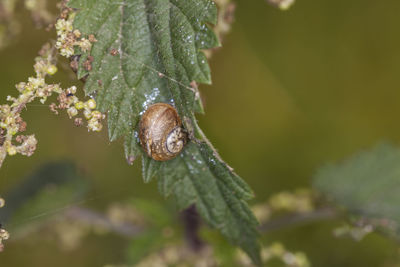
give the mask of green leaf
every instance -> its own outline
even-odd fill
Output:
[[[0,218],[2,223],[11,223],[15,228],[26,226],[28,220],[30,227],[33,223],[32,219],[35,218],[35,223],[40,224],[40,219],[47,219],[52,215],[56,215],[60,208],[70,205],[71,202],[75,202],[82,199],[86,193],[88,188],[88,183],[79,173],[75,165],[67,161],[47,163],[31,174],[19,184],[10,192],[4,196],[7,200],[7,205],[0,210]]]
[[[110,139],[114,140],[121,136],[135,137],[130,134],[132,128],[136,126],[142,112],[153,102],[168,102],[176,106],[180,114],[189,118],[193,118],[192,111],[198,106],[199,98],[190,86],[191,81],[211,83],[210,72],[207,61],[201,49],[206,49],[219,45],[217,38],[205,22],[216,23],[216,8],[214,2],[207,0],[195,0],[187,1],[169,0],[140,0],[120,1],[98,0],[71,0],[69,6],[82,9],[75,18],[74,26],[85,34],[94,34],[97,40],[89,54],[94,57],[91,70],[85,85],[85,90],[87,94],[95,95],[100,111],[108,113]],[[83,52],[80,62],[79,78],[87,74],[83,66],[88,54]],[[118,51],[117,55],[110,54],[112,50]]]
[[[256,229],[258,223],[244,199],[249,198],[251,193],[246,186],[241,186],[244,182],[234,173],[227,171],[227,166],[216,157],[215,153],[206,144],[200,145],[190,143],[181,155],[174,159],[168,162],[163,162],[160,172],[159,179],[159,184],[160,192],[165,196],[173,195],[179,208],[184,209],[195,203],[197,209],[201,215],[212,227],[216,228],[231,242],[239,246],[248,253],[255,263],[260,263],[259,254],[259,245],[256,240],[258,235]]]
[[[257,222],[245,201],[252,197],[251,190],[219,157],[198,126],[194,113],[202,111],[201,101],[196,86],[191,86],[192,82],[211,83],[210,71],[207,60],[202,51],[219,45],[218,39],[208,25],[217,23],[217,10],[215,4],[209,0],[129,0],[115,1],[103,0],[71,0],[68,6],[79,9],[73,24],[85,37],[93,33],[97,40],[90,52],[93,59],[91,72],[87,72],[83,65],[90,53],[82,53],[78,73],[79,78],[87,75],[84,92],[95,97],[100,111],[108,113],[108,126],[110,141],[125,136],[125,152],[129,163],[142,154],[143,173],[144,181],[148,182],[157,175],[161,194],[165,196],[173,196],[181,209],[195,204],[203,218],[212,226],[220,230],[231,242],[240,246],[259,264],[260,260],[256,228]],[[173,160],[160,163],[148,158],[140,147],[137,136],[137,127],[141,115],[149,105],[159,102],[169,103],[176,107],[185,127],[196,140],[189,143],[180,156]]]
[[[156,161],[146,156],[143,156],[142,159],[142,167],[143,179],[145,183],[146,183],[150,182],[153,177],[156,176],[160,169],[162,162]]]
[[[142,216],[143,216],[147,226],[143,231],[132,240],[129,245],[126,252],[128,264],[135,264],[144,257],[161,248],[172,241],[176,237],[173,235],[166,237],[163,231],[165,228],[170,226],[174,219],[174,215],[166,206],[161,203],[144,199],[130,199],[127,203],[131,205]]]
[[[127,263],[132,264],[136,264],[142,259],[156,250],[162,248],[166,241],[162,237],[162,231],[158,230],[150,230],[146,231],[137,236],[130,242],[128,247],[125,252],[127,260]]]
[[[130,199],[127,203],[129,204],[143,216],[147,222],[151,225],[151,229],[157,228],[161,230],[165,227],[170,226],[171,222],[175,220],[175,213],[171,211],[170,207],[166,206],[165,203],[161,203],[157,201],[146,199]]]
[[[368,151],[362,152],[337,165],[328,165],[322,168],[316,173],[314,181],[315,187],[333,201],[344,207],[350,212],[358,216],[362,216],[370,223],[379,228],[383,227],[399,237],[400,211],[400,149],[387,144],[381,144]]]

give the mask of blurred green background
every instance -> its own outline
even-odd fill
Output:
[[[343,158],[363,148],[369,147],[382,140],[390,140],[397,144],[400,140],[400,124],[398,118],[400,111],[400,27],[400,1],[393,0],[379,1],[352,0],[321,1],[299,0],[289,11],[283,12],[272,7],[262,0],[237,0],[236,18],[230,34],[225,37],[222,48],[215,53],[211,61],[213,86],[200,86],[207,114],[198,116],[201,125],[206,134],[218,149],[221,155],[254,189],[257,198],[252,203],[262,202],[275,192],[310,186],[313,173],[321,164]],[[12,187],[41,164],[56,159],[73,159],[90,179],[92,189],[82,205],[100,210],[111,203],[131,197],[165,201],[158,195],[156,183],[144,184],[141,179],[140,160],[131,167],[125,162],[121,140],[110,144],[105,133],[99,134],[89,133],[83,128],[76,128],[66,114],[54,115],[47,108],[33,103],[23,115],[28,123],[28,133],[34,133],[39,141],[37,152],[30,158],[19,156],[7,158],[0,172],[0,188],[2,192]],[[374,234],[360,242],[332,237],[332,230],[339,222],[327,222],[280,230],[263,236],[263,243],[281,240],[290,251],[305,251],[314,266],[400,266],[400,253],[396,243]],[[122,246],[115,237],[93,237],[77,250],[66,252],[37,236],[7,245],[6,252],[0,255],[0,266],[101,266],[107,263],[121,263],[123,254]],[[23,11],[17,15],[24,22],[22,32],[14,44],[0,51],[0,99],[4,102],[7,95],[16,95],[15,84],[32,75],[33,60],[42,44],[55,34],[34,28],[27,12]],[[62,71],[53,78],[65,87],[72,84],[71,72]]]

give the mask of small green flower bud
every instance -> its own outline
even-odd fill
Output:
[[[58,70],[56,66],[54,65],[50,65],[46,70],[46,72],[50,75],[54,75],[57,71]]]
[[[97,131],[97,132],[101,131],[103,126],[102,125],[99,121],[93,118],[89,120],[88,125],[88,129],[92,131]]]
[[[25,89],[26,83],[25,82],[21,82],[17,84],[16,87],[19,92],[23,92]]]
[[[77,90],[77,87],[75,86],[73,86],[69,88],[68,87],[67,92],[69,94],[75,94]]]
[[[75,108],[78,110],[80,110],[84,108],[84,103],[81,101],[79,101],[75,103]]]
[[[92,111],[92,117],[98,120],[101,120],[103,116],[103,115],[100,111],[94,110],[96,111]]]
[[[42,90],[38,90],[36,94],[38,97],[44,97],[45,96],[45,92]]]
[[[16,146],[9,146],[7,149],[7,153],[11,156],[15,155],[17,152],[16,148],[14,147]]]
[[[46,101],[47,99],[47,97],[42,97],[44,98],[40,99],[40,101],[43,105]]]
[[[67,112],[70,118],[76,116],[78,114],[78,110],[74,107],[69,107],[71,108],[68,108]]]
[[[79,30],[75,29],[73,32],[73,34],[76,36],[74,37],[80,38],[81,36],[81,32]]]
[[[8,116],[5,120],[4,122],[8,125],[12,124],[14,122],[14,118],[12,116]]]
[[[45,83],[44,79],[42,78],[37,78],[29,77],[28,80],[35,89],[39,87],[42,87]]]
[[[18,133],[18,128],[14,127],[10,129],[9,128],[9,133],[12,135],[14,135]]]
[[[92,110],[96,108],[96,101],[94,99],[89,99],[86,103],[86,105],[89,109],[93,109]]]
[[[86,109],[85,109],[83,113],[86,119],[89,120],[92,116],[92,112],[90,110]]]
[[[79,43],[79,45],[82,50],[83,51],[85,52],[90,50],[92,45],[89,40],[88,40],[84,38],[82,38]]]
[[[68,98],[68,103],[70,104],[74,104],[78,102],[80,100],[74,95]]]

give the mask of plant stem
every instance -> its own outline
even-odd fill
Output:
[[[338,211],[330,207],[326,207],[324,208],[318,209],[308,213],[302,213],[292,214],[282,217],[268,221],[261,225],[260,224],[259,230],[263,233],[265,233],[277,230],[294,226],[302,225],[319,221],[328,220],[340,217]]]
[[[136,236],[145,230],[142,227],[134,225],[130,223],[116,223],[112,221],[107,217],[102,214],[89,209],[81,208],[77,207],[73,207],[68,209],[64,214],[69,218],[81,221],[88,224],[101,227],[110,231],[121,235],[122,236],[132,237]]]
[[[195,205],[193,205],[183,211],[182,212],[181,216],[185,229],[185,238],[190,248],[194,251],[199,251],[205,244],[203,240],[201,240],[198,234],[198,231],[200,227],[201,222],[200,217],[196,209]]]

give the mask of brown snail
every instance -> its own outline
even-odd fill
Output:
[[[175,108],[169,104],[163,103],[156,103],[149,107],[142,116],[139,125],[139,137],[141,145],[148,155],[155,160],[160,161],[167,161],[177,156],[182,150],[187,141],[187,134],[183,129],[181,120]]]

